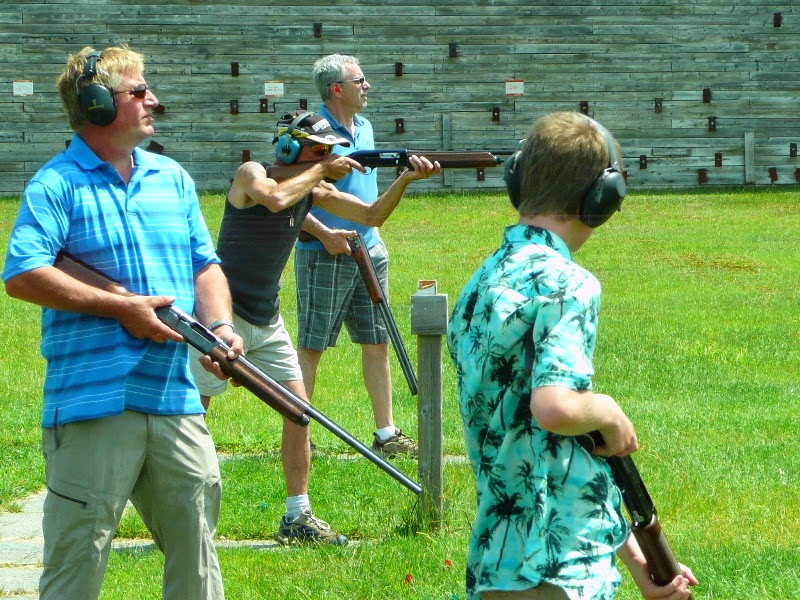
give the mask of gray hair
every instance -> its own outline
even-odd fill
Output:
[[[323,102],[328,100],[331,95],[330,87],[333,83],[343,81],[347,76],[347,71],[349,67],[358,66],[359,62],[357,58],[352,56],[337,54],[332,54],[319,59],[313,64],[313,71],[314,81]]]

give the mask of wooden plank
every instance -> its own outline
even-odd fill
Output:
[[[659,4],[625,0],[602,4],[591,1],[565,6],[558,1],[472,0],[376,0],[261,4],[242,6],[192,0],[97,0],[92,7],[105,15],[101,23],[87,18],[86,2],[5,2],[0,11],[0,86],[21,78],[33,79],[36,92],[31,98],[0,97],[0,142],[25,139],[25,151],[54,152],[69,136],[53,84],[67,55],[87,43],[100,48],[124,37],[147,56],[148,79],[168,111],[156,120],[158,141],[205,176],[223,162],[225,173],[211,177],[224,182],[247,144],[255,152],[271,154],[270,136],[279,113],[298,107],[301,99],[319,107],[310,72],[314,59],[331,52],[358,53],[374,90],[366,114],[373,122],[380,145],[426,149],[441,146],[444,114],[450,115],[453,138],[459,147],[514,146],[536,117],[555,110],[577,110],[581,101],[622,140],[625,163],[635,166],[639,154],[648,154],[654,167],[638,179],[652,185],[696,180],[695,168],[723,152],[723,171],[742,159],[744,131],[756,131],[754,170],[771,165],[787,172],[777,183],[790,182],[795,160],[787,155],[788,144],[800,138],[794,115],[800,84],[800,36],[795,26],[800,8],[753,0]],[[272,113],[260,113],[264,83],[267,79],[284,81],[286,96],[269,100]],[[518,99],[504,96],[506,79],[525,79],[527,95]],[[453,185],[483,189],[472,173],[453,172]],[[406,133],[394,133],[394,118],[405,118]],[[773,12],[785,14],[782,28],[772,27]],[[322,38],[313,38],[313,22],[323,22]],[[712,88],[712,103],[702,103],[702,88]],[[448,43],[459,43],[459,57],[450,58]],[[708,116],[717,116],[717,132],[708,132]],[[394,77],[394,62],[404,62],[403,77]],[[230,100],[239,101],[240,115],[230,115]],[[240,77],[230,75],[230,62],[239,62]],[[500,122],[490,121],[492,107],[500,107]],[[663,98],[662,113],[654,112],[655,97]],[[487,172],[490,186],[498,181]],[[280,20],[292,13],[290,24]]]

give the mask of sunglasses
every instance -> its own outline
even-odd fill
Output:
[[[146,85],[148,84],[139,84],[129,90],[122,90],[114,92],[115,95],[118,94],[126,93],[131,95],[138,99],[144,99],[146,96],[148,91],[152,91],[153,90]]]
[[[331,149],[331,146],[326,144],[314,144],[310,146],[313,153],[320,155],[324,155],[330,153]]]
[[[340,84],[350,82],[354,82],[358,84],[356,85],[362,86],[366,82],[366,78],[365,76],[361,76],[361,77],[353,79],[346,80],[334,82]]]

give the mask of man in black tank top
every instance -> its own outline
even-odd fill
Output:
[[[377,226],[386,220],[399,202],[408,184],[439,172],[439,165],[415,156],[410,158],[412,166],[374,204],[366,204],[354,196],[339,191],[328,181],[336,181],[355,170],[366,171],[356,160],[330,153],[332,145],[349,143],[336,134],[325,119],[314,113],[299,111],[281,117],[275,139],[278,162],[291,177],[279,182],[272,178],[272,166],[251,160],[239,166],[228,194],[216,249],[230,285],[234,311],[233,322],[218,322],[217,328],[233,327],[243,338],[248,359],[303,398],[307,397],[296,353],[282,320],[279,302],[280,278],[306,216],[313,205],[319,205],[332,213],[354,221]],[[283,420],[282,459],[287,488],[286,512],[276,537],[281,543],[312,542],[343,544],[348,540],[312,513],[308,492],[311,453],[307,428]],[[224,392],[226,383],[205,376],[202,368],[193,368],[197,360],[192,360],[193,371],[204,405],[208,406],[211,397]]]

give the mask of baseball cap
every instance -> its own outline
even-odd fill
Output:
[[[310,111],[296,111],[283,115],[278,122],[278,128],[273,143],[277,142],[281,135],[288,134],[297,139],[302,143],[317,143],[321,144],[351,146],[350,142],[336,134],[327,119]]]

